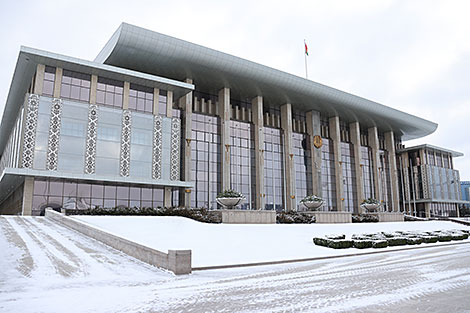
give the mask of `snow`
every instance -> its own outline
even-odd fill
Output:
[[[75,218],[117,235],[155,249],[165,252],[169,250],[186,249],[192,250],[192,261],[193,267],[201,267],[266,262],[331,256],[361,253],[367,253],[378,249],[343,249],[337,250],[314,245],[312,241],[313,237],[334,234],[345,234],[348,239],[353,234],[370,233],[382,231],[392,232],[400,230],[405,231],[422,231],[460,229],[468,229],[467,226],[445,221],[370,223],[326,224],[208,224],[181,217],[118,216],[76,216]],[[404,247],[388,247],[384,250],[402,249]]]
[[[468,264],[470,253],[469,244],[409,250],[400,252],[265,266],[196,271],[189,275],[177,276],[148,265],[72,230],[41,217],[0,217],[0,312],[46,313],[79,312],[318,312],[397,312],[423,311],[462,312],[470,308],[470,268]],[[301,239],[305,235],[338,233],[373,232],[375,227],[402,230],[420,230],[466,228],[454,223],[405,223],[357,225],[329,225],[207,225],[179,218],[155,218],[149,227],[140,218],[116,217],[107,223],[120,226],[115,232],[131,229],[130,234],[147,230],[158,237],[168,223],[173,237],[186,236],[185,244],[192,243],[192,237],[199,238],[198,229],[226,230],[225,236],[208,237],[222,249],[213,255],[224,253],[222,245],[228,236],[241,236],[246,240],[256,234],[259,242],[274,235],[274,240],[283,237],[275,232],[284,231],[288,243],[294,233]],[[158,242],[172,237],[162,233]],[[291,241],[289,245],[305,246]],[[93,217],[94,222],[105,219]],[[309,238],[308,247],[314,246]],[[214,234],[207,230],[207,236]]]

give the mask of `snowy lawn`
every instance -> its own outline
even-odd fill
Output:
[[[241,264],[330,256],[370,252],[378,249],[343,249],[337,250],[314,245],[312,241],[312,237],[333,234],[345,234],[349,239],[352,234],[369,233],[381,231],[395,231],[399,230],[420,231],[459,229],[468,229],[469,227],[455,223],[442,221],[380,223],[322,224],[272,224],[268,225],[238,224],[208,224],[181,217],[118,216],[75,216],[75,218],[117,235],[161,251],[180,249],[192,249],[192,267]],[[400,246],[383,248],[387,250],[404,248]]]

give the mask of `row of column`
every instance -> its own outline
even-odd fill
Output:
[[[265,205],[264,164],[264,142],[263,99],[260,95],[252,99],[252,118],[254,129],[255,155],[255,166],[256,170],[255,181],[256,194],[255,199],[255,207],[262,210]],[[281,127],[283,131],[286,197],[286,210],[295,210],[297,202],[295,198],[296,189],[295,178],[294,155],[292,149],[293,132],[292,127],[292,106],[289,102],[281,106]],[[230,88],[222,88],[218,94],[218,110],[221,123],[222,190],[230,189],[230,121],[231,117]],[[313,193],[322,197],[322,164],[321,147],[315,148],[314,140],[321,140],[320,125],[320,113],[316,111],[308,111],[306,115],[310,152],[312,163],[312,179]],[[329,118],[330,135],[333,144],[336,185],[336,199],[338,211],[345,211],[344,194],[339,116]],[[184,109],[183,117],[185,128],[184,163],[183,180],[189,181],[191,176],[191,138],[192,92],[180,99],[180,107]],[[356,178],[355,182],[357,189],[357,207],[360,214],[362,201],[364,197],[364,180],[361,161],[360,126],[358,122],[349,123],[352,144],[354,148]],[[398,177],[397,173],[394,135],[392,131],[385,133],[385,147],[388,152],[389,158],[392,196],[391,203],[394,212],[399,210]],[[372,162],[375,198],[379,198],[380,183],[379,178],[380,159],[379,154],[379,143],[377,127],[368,128],[369,145],[372,151]],[[191,201],[190,190],[184,190],[184,205],[190,208]]]

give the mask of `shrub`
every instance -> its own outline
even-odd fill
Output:
[[[352,222],[355,223],[369,223],[374,222],[374,223],[379,221],[378,218],[378,216],[369,214],[353,214],[352,217]]]
[[[216,198],[245,198],[243,194],[237,191],[231,189],[227,189],[223,191],[219,193],[218,193]]]
[[[313,240],[314,244],[316,245],[328,247],[328,245],[330,241],[329,239],[318,237],[314,237]]]
[[[422,239],[424,243],[436,243],[438,240],[438,236],[432,236],[428,235],[426,236],[422,236],[421,239]]]
[[[396,237],[392,238],[388,238],[387,240],[388,246],[402,246],[407,244],[407,238],[403,237]]]
[[[463,240],[468,238],[468,234],[460,233],[453,233],[451,234],[452,240]]]
[[[408,246],[409,245],[418,245],[422,243],[423,243],[423,239],[419,238],[406,238]]]
[[[356,248],[361,249],[368,248],[372,248],[373,244],[373,241],[371,240],[353,240],[353,246]]]
[[[463,232],[467,234],[470,234],[470,229],[463,229],[459,231]]]
[[[376,199],[372,198],[367,198],[369,199],[364,199],[362,202],[362,204],[372,204],[379,205],[380,203],[380,201]]]
[[[291,223],[308,224],[315,223],[315,217],[311,215],[306,214],[299,212],[277,212],[276,217],[276,222],[279,224],[293,224]]]
[[[341,240],[330,240],[328,246],[329,247],[335,249],[340,249],[351,248],[353,245],[353,241],[351,240],[339,239]]]
[[[438,235],[438,241],[441,242],[447,242],[452,240],[452,236],[449,234],[443,234],[443,233]]]
[[[382,232],[382,235],[386,237],[387,238],[393,238],[397,236],[398,235],[394,233]]]
[[[344,239],[347,237],[343,234],[330,234],[332,235],[327,235],[325,236],[326,238],[334,240]]]
[[[307,196],[301,200],[300,199],[300,203],[310,202],[314,202],[323,201],[323,199],[322,198],[315,195],[310,195],[308,196]]]
[[[371,247],[376,248],[384,248],[388,246],[388,244],[387,240],[374,240],[373,242],[373,246]]]

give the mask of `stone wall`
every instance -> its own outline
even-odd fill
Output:
[[[47,218],[64,225],[114,248],[151,265],[169,270],[178,275],[191,273],[191,250],[170,250],[166,253],[147,247],[123,238],[109,233],[103,230],[97,228],[86,223],[54,211],[52,209],[48,208],[45,215]]]
[[[229,224],[276,224],[276,211],[266,210],[221,210],[222,216],[222,223]]]
[[[319,211],[317,212],[312,212],[316,219],[316,223],[352,223],[352,213],[348,212],[334,212],[336,211],[324,212]]]
[[[369,213],[369,214],[378,216],[379,222],[404,222],[404,215],[403,213],[395,212],[378,212],[376,213]]]

